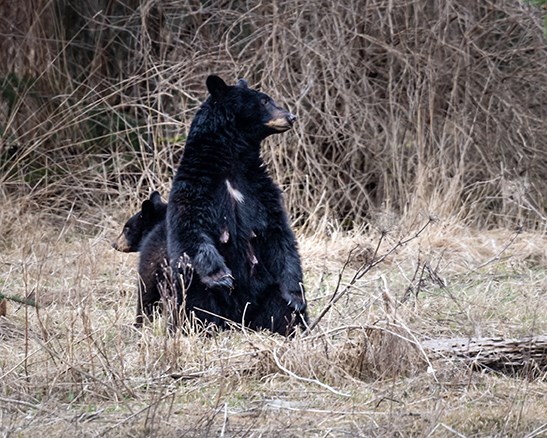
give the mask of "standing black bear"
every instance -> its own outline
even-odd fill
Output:
[[[167,214],[168,252],[172,269],[180,274],[189,260],[193,278],[178,282],[178,296],[187,313],[193,313],[201,321],[225,327],[230,320],[255,329],[266,328],[284,335],[292,333],[296,325],[303,325],[307,322],[306,303],[302,281],[302,270],[295,237],[290,227],[279,188],[270,177],[260,155],[260,144],[267,136],[291,129],[296,117],[278,106],[268,95],[249,88],[243,79],[235,86],[229,86],[218,76],[208,76],[206,83],[210,96],[199,109],[193,121],[170,195]]]
[[[135,325],[138,327],[142,325],[144,316],[151,320],[155,309],[160,310],[161,294],[161,288],[166,286],[165,270],[167,257],[167,246],[165,221],[167,204],[163,202],[159,193],[154,191],[148,200],[143,201],[140,211],[131,217],[125,224],[122,232],[112,245],[116,250],[124,252],[140,252],[138,271],[139,275],[137,308]]]

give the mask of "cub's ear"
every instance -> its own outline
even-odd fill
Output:
[[[206,80],[206,85],[209,92],[213,97],[218,97],[225,93],[229,86],[219,77],[215,75],[209,75]]]
[[[143,219],[147,221],[152,219],[154,215],[155,211],[153,202],[149,200],[144,200],[141,206],[141,214]]]
[[[239,87],[244,88],[248,88],[248,83],[244,78],[243,80],[242,78],[238,80],[237,85]]]
[[[154,191],[150,196],[149,200],[155,205],[161,204],[163,203],[161,197],[160,193],[158,191]]]

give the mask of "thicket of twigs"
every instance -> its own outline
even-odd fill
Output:
[[[331,221],[346,227],[377,219],[379,211],[409,217],[422,213],[454,217],[472,224],[492,226],[522,224],[530,228],[542,227],[547,217],[547,50],[538,9],[516,1],[442,0],[407,2],[277,0],[273,2],[151,0],[42,2],[2,2],[3,10],[0,77],[0,191],[4,200],[16,197],[54,212],[85,205],[100,205],[147,196],[150,188],[159,188],[166,194],[190,121],[206,95],[204,80],[208,73],[217,73],[230,83],[241,77],[270,94],[298,115],[300,121],[292,132],[268,141],[264,152],[276,180],[286,189],[286,202],[298,224],[316,228]]]

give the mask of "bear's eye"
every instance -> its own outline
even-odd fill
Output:
[[[264,105],[264,106],[269,104],[269,99],[265,97],[264,96],[261,100],[261,104]]]

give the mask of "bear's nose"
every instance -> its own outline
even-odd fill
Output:
[[[290,113],[289,113],[287,117],[287,119],[291,125],[293,125],[297,119],[297,118],[294,114]]]

